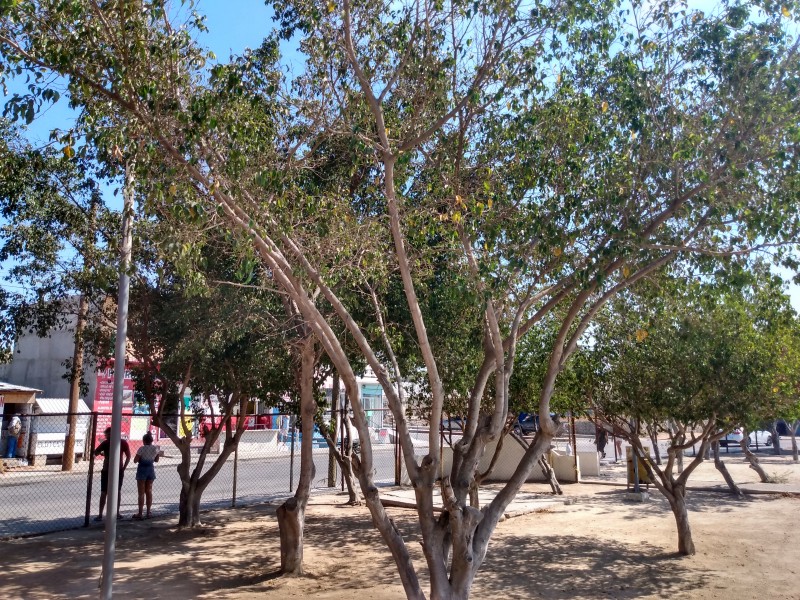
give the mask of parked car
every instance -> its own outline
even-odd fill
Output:
[[[762,430],[758,430],[749,434],[749,445],[751,446],[755,445],[762,446],[771,446],[773,440],[771,432]]]
[[[772,436],[770,432],[761,430],[750,432],[748,436],[749,440],[748,446],[758,445],[759,446],[768,446],[772,444]],[[743,430],[737,427],[731,432],[722,438],[719,441],[721,447],[727,447],[728,445],[739,446],[743,438]]]
[[[790,426],[784,419],[780,419],[777,424],[777,433],[782,436],[790,436]],[[800,424],[799,423],[794,434],[800,435]]]
[[[538,427],[536,415],[530,414],[526,414],[518,416],[519,417],[513,428],[514,433],[521,435],[532,435],[537,431]]]
[[[442,419],[442,429],[446,431],[450,430],[457,431],[462,431],[464,428],[465,421],[461,416],[457,416],[447,419]]]

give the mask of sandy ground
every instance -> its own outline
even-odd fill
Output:
[[[542,507],[500,523],[473,589],[472,599],[664,598],[681,599],[743,598],[800,599],[800,551],[796,537],[800,498],[791,494],[751,495],[743,501],[721,492],[695,491],[690,492],[690,518],[698,553],[693,557],[677,557],[675,523],[666,503],[656,491],[648,503],[626,503],[624,487],[597,483],[565,486],[565,495],[552,504],[545,485],[528,485],[525,492],[542,497]],[[278,577],[279,551],[274,505],[208,513],[204,529],[177,532],[173,518],[119,524],[114,598],[292,599],[296,598],[393,600],[405,597],[390,556],[372,526],[366,509],[341,506],[343,496],[315,496],[308,511],[305,556],[307,576],[298,579]],[[94,528],[1,543],[0,592],[4,598],[97,598],[104,531]],[[763,465],[783,483],[772,489],[800,489],[800,467],[785,458],[762,458]],[[412,510],[389,509],[406,537],[424,583],[426,577]],[[721,480],[711,464],[703,464],[691,481],[700,486],[718,485]],[[757,482],[756,475],[736,458],[726,461],[738,482]]]

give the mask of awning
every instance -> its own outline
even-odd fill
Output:
[[[28,404],[34,402],[36,393],[41,393],[41,390],[0,381],[0,407],[4,404]]]
[[[67,414],[69,407],[69,398],[39,398],[34,401],[36,406],[41,414]],[[79,399],[78,402],[77,413],[89,413],[91,412],[89,408],[86,404],[83,399]]]

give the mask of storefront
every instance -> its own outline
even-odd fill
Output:
[[[16,385],[0,381],[0,413],[2,417],[2,426],[0,430],[0,456],[5,457],[9,437],[8,426],[14,416],[19,416],[21,423],[21,429],[17,437],[17,444],[14,458],[25,458],[28,454],[31,425],[31,416],[33,412],[37,393],[41,393],[41,390]]]
[[[67,415],[69,408],[69,398],[40,398],[35,401],[30,436],[28,456],[35,464],[45,464],[48,457],[59,457],[63,456],[68,426],[67,421]],[[76,459],[83,456],[86,451],[87,437],[91,420],[90,410],[83,400],[78,400],[75,436],[74,455]]]

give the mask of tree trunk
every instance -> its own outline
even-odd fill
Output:
[[[279,526],[280,544],[281,572],[286,575],[303,575],[304,509],[296,497],[291,497],[277,509],[277,518]]]
[[[74,351],[70,374],[70,388],[67,421],[67,431],[62,462],[62,471],[72,471],[74,464],[74,449],[76,437],[78,403],[80,394],[80,384],[83,372],[84,350],[84,338],[83,334],[88,314],[88,299],[85,293],[80,295],[74,338]]]
[[[203,490],[199,489],[196,481],[191,481],[188,486],[182,487],[179,500],[179,519],[178,528],[191,527],[199,527],[202,525],[200,517],[200,504]]]
[[[332,377],[331,412],[331,429],[334,434],[333,436],[334,442],[336,438],[335,434],[338,430],[338,423],[340,407],[340,380],[338,372],[334,370]],[[328,459],[328,487],[336,487],[336,472],[337,462],[335,448],[330,448]]]
[[[356,483],[356,479],[352,465],[352,460],[348,457],[344,457],[342,463],[342,470],[343,476],[349,496],[347,504],[353,506],[359,506],[362,504]]]
[[[193,516],[193,507],[195,504],[195,491],[196,481],[193,479],[191,471],[191,460],[189,444],[183,443],[182,439],[181,442],[177,447],[181,453],[181,462],[177,468],[178,474],[181,481],[181,489],[179,497],[179,513],[178,528],[192,527]]]
[[[349,392],[345,390],[343,413],[342,414],[342,432],[348,434],[341,437],[347,438],[343,446],[344,453],[341,456],[340,466],[349,496],[348,504],[355,506],[361,505],[361,500],[358,491],[355,474],[352,461],[353,446],[351,434],[352,430],[348,415],[350,404]]]
[[[470,506],[476,509],[480,509],[479,489],[479,485],[474,485],[469,487],[469,498]]]
[[[653,428],[648,428],[648,433],[650,441],[652,446],[656,464],[661,465],[662,463],[660,453],[660,449],[658,443],[658,438],[657,431]]]
[[[671,493],[666,495],[676,520],[678,535],[678,552],[684,556],[694,555],[696,551],[693,541],[688,516],[688,512],[685,500],[685,490],[681,487],[675,487]]]
[[[792,447],[792,456],[795,463],[799,462],[798,450],[798,446],[796,438],[796,432],[797,428],[800,424],[800,420],[796,420],[791,423],[790,430],[790,435]]]
[[[281,572],[286,575],[303,575],[304,520],[305,511],[310,495],[310,489],[315,470],[313,459],[313,443],[314,415],[316,411],[314,373],[317,360],[316,355],[316,342],[313,336],[307,334],[301,345],[300,394],[300,407],[302,438],[301,446],[300,475],[295,495],[284,502],[277,510],[277,516],[280,534]]]
[[[206,432],[203,445],[193,468],[191,453],[191,435],[179,439],[173,429],[164,429],[170,434],[170,438],[181,453],[181,463],[176,468],[181,482],[181,490],[179,500],[179,527],[198,527],[202,525],[200,518],[200,505],[203,493],[225,464],[236,448],[245,430],[242,425],[232,434],[231,414],[238,403],[238,414],[243,415],[246,408],[247,398],[239,393],[235,392],[230,394],[229,405],[226,409],[223,422],[213,427]],[[217,441],[224,428],[227,435],[219,454],[206,470],[205,465],[211,449]],[[158,416],[153,423],[163,429],[167,427]],[[238,422],[243,425],[244,420]]]
[[[715,441],[712,445],[715,466],[722,475],[727,484],[733,493],[739,498],[743,498],[743,494],[736,484],[720,457],[719,448],[719,441]]]
[[[556,477],[555,472],[544,455],[542,455],[539,460],[538,463],[546,477],[553,493],[557,495],[562,495],[563,491]]]
[[[473,480],[468,489],[470,506],[477,509],[480,509],[479,489],[483,482],[490,477],[500,457],[506,437],[511,434],[511,428],[508,424],[501,434],[495,447],[490,463],[484,473],[476,473]],[[521,436],[518,437],[525,448],[527,444]],[[456,499],[460,495],[456,492]]]
[[[744,430],[744,435],[742,440],[740,443],[746,458],[749,463],[751,468],[757,472],[762,483],[769,483],[769,477],[753,453],[750,451],[748,442],[749,440],[748,432]]]
[[[770,428],[770,432],[772,437],[773,453],[776,455],[782,455],[780,444],[780,437],[778,433],[777,426],[777,421],[772,421]]]
[[[328,444],[329,452],[329,456],[332,456],[341,470],[344,483],[345,482],[349,497],[347,504],[353,506],[361,506],[361,499],[358,493],[357,483],[352,461],[352,443],[343,443],[341,448],[337,447],[335,439],[336,434],[336,430],[331,431],[323,421],[318,423],[320,432]],[[344,420],[340,419],[339,425],[343,430]],[[347,437],[343,434],[340,439]]]

